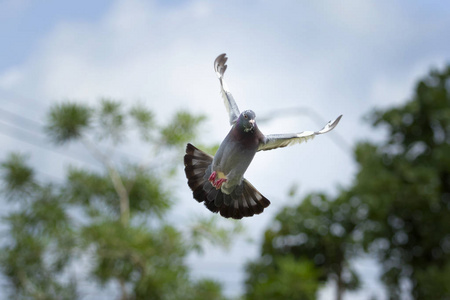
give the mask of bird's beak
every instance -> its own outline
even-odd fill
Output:
[[[249,121],[250,125],[249,131],[253,132],[255,128],[255,121],[254,119],[250,119]]]
[[[254,119],[250,119],[249,121],[248,119],[248,123],[251,125],[245,125],[245,129],[244,127],[245,132],[253,132],[255,128],[255,121]]]

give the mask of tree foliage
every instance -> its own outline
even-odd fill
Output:
[[[266,232],[261,252],[262,258],[248,267],[247,292],[247,299],[257,299],[272,286],[282,284],[279,280],[268,280],[268,278],[280,278],[290,271],[284,265],[288,256],[291,266],[297,265],[298,270],[303,270],[305,279],[281,287],[286,291],[272,299],[314,299],[318,288],[330,279],[336,281],[337,288],[336,292],[337,298],[341,299],[342,293],[346,290],[352,290],[359,287],[359,279],[348,261],[357,253],[358,231],[358,224],[365,216],[365,212],[358,201],[344,192],[337,200],[331,200],[324,194],[310,194],[297,206],[284,208],[275,218],[274,224]]]
[[[10,296],[19,299],[74,299],[82,297],[78,285],[80,276],[74,270],[74,265],[81,264],[83,280],[96,282],[103,285],[113,282],[117,284],[121,294],[119,299],[218,299],[223,299],[220,286],[211,280],[192,281],[185,261],[186,255],[192,251],[200,249],[205,239],[198,237],[199,228],[210,241],[224,245],[229,241],[229,234],[212,221],[204,220],[192,227],[181,230],[166,221],[164,217],[174,204],[173,195],[165,181],[170,178],[172,169],[176,166],[184,143],[194,137],[198,126],[204,118],[180,111],[166,124],[157,124],[152,112],[141,105],[137,105],[128,110],[119,102],[103,98],[97,107],[68,102],[55,105],[50,109],[45,129],[50,139],[57,145],[77,142],[85,146],[103,166],[103,170],[75,167],[69,167],[63,183],[56,184],[38,177],[38,173],[28,165],[26,155],[12,154],[0,165],[4,195],[14,207],[2,222],[7,225],[8,233],[0,248],[0,271],[8,278]],[[150,163],[117,161],[113,154],[123,143],[137,143],[130,140],[130,136],[138,136],[142,144],[152,150]]]
[[[247,289],[246,298],[251,300],[264,299],[316,299],[316,293],[320,285],[320,270],[316,268],[313,262],[309,260],[300,260],[296,259],[292,256],[278,256],[274,258],[268,255],[264,255],[261,260],[247,264],[247,273],[250,275],[246,282]]]
[[[274,222],[266,232],[260,259],[248,265],[246,297],[250,299],[263,298],[268,295],[273,299],[299,298],[304,299],[311,297],[297,293],[302,285],[293,282],[280,285],[289,272],[283,265],[286,259],[291,260],[291,268],[296,264],[312,265],[309,278],[323,282],[334,278],[337,282],[336,298],[340,299],[344,290],[357,288],[359,280],[350,262],[363,250],[376,256],[382,268],[382,279],[386,286],[391,299],[398,299],[409,292],[414,299],[449,299],[450,256],[450,144],[450,66],[442,71],[433,71],[416,85],[415,94],[405,105],[373,112],[369,118],[374,127],[381,127],[388,132],[386,140],[378,144],[366,141],[358,144],[354,150],[358,171],[353,184],[333,199],[321,194],[312,194],[301,200],[299,205],[285,208],[277,215]],[[403,282],[410,282],[411,291],[402,291]],[[310,295],[314,295],[319,286],[311,284]]]
[[[360,168],[355,182],[354,191],[359,198],[369,209],[366,223],[364,245],[369,250],[377,253],[384,270],[383,280],[387,284],[392,298],[399,297],[401,280],[406,279],[412,284],[412,296],[417,299],[446,299],[450,297],[447,287],[443,286],[440,278],[449,278],[450,247],[450,180],[450,67],[441,72],[435,71],[418,83],[413,98],[404,105],[386,110],[375,111],[370,117],[374,126],[383,126],[389,133],[387,140],[379,146],[372,143],[360,143],[356,149],[356,158]]]

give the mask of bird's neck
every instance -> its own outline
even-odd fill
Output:
[[[255,126],[252,131],[245,131],[245,130],[244,126],[237,124],[233,127],[232,132],[233,138],[246,146],[253,147],[251,146],[259,145],[261,133],[256,125]]]

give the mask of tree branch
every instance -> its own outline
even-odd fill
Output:
[[[120,201],[120,218],[123,225],[126,226],[128,225],[130,216],[129,201],[128,192],[124,185],[119,173],[118,172],[108,157],[103,154],[89,139],[83,137],[82,142],[95,158],[97,158],[100,162],[104,164],[107,169],[115,190],[119,197]]]

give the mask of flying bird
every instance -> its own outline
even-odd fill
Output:
[[[246,110],[241,113],[229,89],[224,80],[224,74],[227,68],[227,59],[226,54],[221,54],[214,60],[214,68],[220,82],[221,92],[229,118],[231,129],[220,145],[214,157],[200,150],[191,144],[187,144],[186,151],[184,158],[185,171],[189,186],[193,192],[193,197],[199,202],[203,202],[208,209],[215,213],[220,212],[221,217],[239,219],[261,213],[270,205],[270,201],[264,196],[248,181],[243,177],[256,152],[285,147],[313,139],[317,135],[324,134],[334,129],[341,119],[342,115],[329,122],[320,131],[305,131],[298,133],[264,135],[259,129],[255,120],[257,115],[251,110]]]

